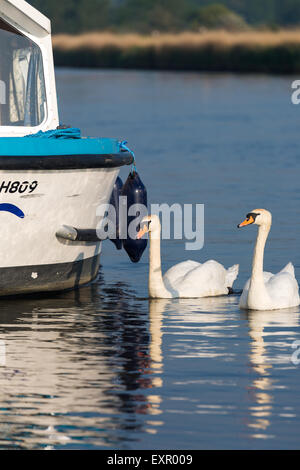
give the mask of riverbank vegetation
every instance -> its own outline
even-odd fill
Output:
[[[187,32],[175,34],[166,34],[155,33],[151,35],[100,33],[87,33],[75,36],[63,34],[54,36],[53,41],[56,65],[73,67],[126,68],[157,70],[187,70],[221,72],[296,74],[300,72],[300,29],[298,30],[280,30],[275,32],[251,30],[233,33],[223,30],[209,30],[198,33]]]
[[[54,38],[54,48],[56,65],[77,67],[122,68],[165,70],[224,71],[237,72],[300,73],[300,0],[96,0],[28,0],[35,6],[52,19]]]

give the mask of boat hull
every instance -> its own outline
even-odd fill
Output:
[[[100,254],[94,257],[65,263],[41,265],[9,267],[0,269],[0,285],[1,287],[0,296],[9,296],[42,292],[56,292],[65,290],[74,289],[89,283],[97,277],[100,264]]]
[[[90,282],[96,277],[99,267],[102,241],[89,242],[65,240],[55,236],[59,228],[66,225],[85,230],[97,229],[103,218],[96,213],[99,206],[108,202],[120,168],[110,168],[79,169],[61,170],[0,170],[0,207],[5,208],[0,210],[0,296],[47,291],[58,291],[76,287]],[[18,208],[12,211],[6,207]]]

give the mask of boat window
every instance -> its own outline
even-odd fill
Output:
[[[42,55],[39,47],[33,42],[0,18],[0,126],[19,126],[34,127],[40,125],[44,120],[46,116],[46,96],[43,67]]]

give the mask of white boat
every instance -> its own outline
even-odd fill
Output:
[[[108,202],[121,166],[132,164],[133,158],[129,151],[124,151],[121,143],[116,139],[81,138],[73,129],[59,129],[59,122],[55,81],[50,21],[43,15],[23,0],[0,0],[0,220],[1,232],[0,255],[0,296],[47,291],[58,291],[86,284],[96,277],[100,265],[101,242],[95,234],[100,221],[97,215],[97,207]]]

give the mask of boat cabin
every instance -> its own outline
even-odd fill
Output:
[[[51,34],[51,25],[48,19],[24,0],[0,0],[0,137],[16,137],[35,133],[40,130],[45,131],[56,128],[58,124],[58,117]]]

